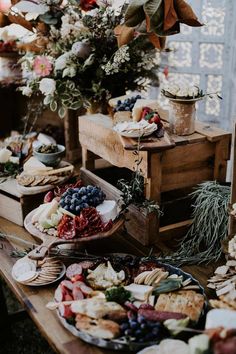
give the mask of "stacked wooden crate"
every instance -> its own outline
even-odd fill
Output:
[[[169,222],[159,222],[155,214],[144,215],[134,206],[129,208],[129,220],[127,227],[129,233],[144,245],[153,244],[162,236],[171,237],[179,232],[183,232],[189,224],[189,208],[185,206],[188,201],[188,194],[195,185],[207,180],[215,180],[225,183],[227,162],[230,156],[230,150],[231,134],[197,121],[195,133],[189,136],[178,136],[172,135],[171,139],[175,142],[171,149],[160,148],[139,151],[142,158],[140,167],[145,180],[146,199],[158,201],[163,211],[168,210],[166,219]],[[108,116],[97,114],[79,117],[79,137],[82,149],[83,174],[89,175],[93,183],[102,184],[105,191],[111,198],[120,199],[120,191],[113,185],[104,180],[102,172],[99,179],[95,166],[96,159],[102,158],[116,168],[125,168],[132,171],[135,165],[133,151],[125,149],[121,138],[113,129],[112,119]],[[175,214],[180,212],[182,208],[186,210],[188,215],[181,215],[177,219]],[[113,178],[116,172],[114,168]]]

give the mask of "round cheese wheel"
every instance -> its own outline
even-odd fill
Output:
[[[34,279],[38,276],[38,273],[35,271],[30,271],[23,273],[17,277],[17,280],[20,282],[28,282]]]

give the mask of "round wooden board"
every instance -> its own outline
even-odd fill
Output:
[[[72,175],[72,173],[69,173],[71,174],[65,176],[60,182],[59,184],[54,184],[56,185],[49,184],[42,186],[38,186],[26,187],[21,185],[17,183],[17,188],[19,192],[23,195],[32,195],[41,193],[46,192],[52,189],[57,185],[59,185],[65,183]],[[58,167],[56,168],[61,168],[69,166],[71,166],[73,165],[65,161],[61,161]]]
[[[113,224],[112,228],[106,232],[102,232],[98,234],[82,238],[72,239],[68,240],[53,236],[40,231],[34,226],[32,222],[32,218],[37,209],[34,209],[27,215],[24,221],[24,226],[27,231],[32,235],[38,239],[42,241],[41,245],[29,253],[29,257],[33,259],[43,259],[46,255],[49,250],[54,246],[61,244],[78,244],[83,242],[87,242],[94,241],[98,239],[105,238],[112,236],[124,223],[124,218],[121,216],[116,219]]]
[[[132,342],[128,342],[123,339],[125,338],[107,339],[102,339],[81,331],[77,329],[74,325],[68,323],[65,318],[61,316],[57,309],[57,315],[62,325],[70,332],[75,336],[79,338],[85,342],[98,347],[103,348],[110,350],[121,351],[122,353],[131,351],[132,352],[136,352],[141,350],[148,346],[154,345],[158,344],[160,340],[153,341],[144,343]],[[193,324],[192,328],[196,327],[205,315],[207,310],[207,302],[205,293],[204,289],[197,280],[190,274],[174,266],[164,263],[158,261],[150,257],[150,259],[157,264],[157,267],[163,267],[171,274],[176,274],[179,276],[183,276],[183,281],[190,278],[193,284],[199,286],[199,293],[203,295],[205,299],[205,302],[199,319],[197,323]],[[127,256],[126,254],[120,253],[110,254],[110,257],[123,257]],[[142,258],[131,255],[128,256],[135,258]]]

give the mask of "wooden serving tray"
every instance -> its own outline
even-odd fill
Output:
[[[105,238],[112,236],[117,230],[121,228],[124,223],[124,219],[123,216],[118,217],[114,222],[112,227],[109,231],[86,237],[69,240],[59,238],[59,237],[52,236],[42,232],[35,227],[32,223],[32,217],[37,209],[34,209],[27,215],[24,221],[24,226],[27,231],[36,238],[43,242],[39,246],[30,252],[29,251],[28,257],[32,259],[39,260],[44,259],[46,255],[52,247],[61,244],[79,244],[85,242],[93,241],[98,239]]]
[[[162,138],[158,138],[153,134],[149,136],[140,139],[140,150],[143,151],[152,151],[159,152],[157,151],[167,150],[175,147],[175,143],[173,139],[169,136],[169,135],[166,130],[163,137]],[[130,138],[119,135],[122,144],[125,150],[133,150],[137,149],[138,139],[136,138]]]
[[[17,188],[21,195],[33,195],[46,192],[54,188],[55,188],[56,185],[59,185],[64,183],[71,178],[73,174],[73,169],[72,172],[62,177],[59,183],[55,184],[48,184],[41,186],[28,186],[30,187],[23,186],[16,182],[17,184]],[[69,166],[73,166],[73,165],[65,161],[61,161],[58,167],[56,168],[61,168]]]

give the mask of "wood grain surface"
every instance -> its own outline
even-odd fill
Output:
[[[50,345],[57,353],[70,354],[78,353],[83,354],[110,354],[115,352],[100,349],[87,344],[76,338],[65,329],[63,328],[54,312],[48,310],[45,306],[48,302],[52,300],[56,285],[38,288],[32,288],[16,283],[11,276],[11,270],[16,259],[11,257],[13,246],[19,249],[24,249],[20,243],[14,245],[9,242],[4,240],[0,240],[0,274],[6,281],[8,285],[32,318],[42,335],[46,338]],[[97,242],[86,245],[86,252],[93,254],[116,253],[128,253],[138,255],[148,255],[150,248],[143,246],[124,232],[119,232],[108,239],[98,240]],[[29,242],[36,243],[33,237],[21,227],[14,224],[6,219],[0,218],[0,232],[7,234],[14,234]],[[205,287],[207,282],[207,278],[212,275],[217,265],[214,263],[207,266],[187,266],[182,269],[192,274]],[[161,250],[166,250],[170,249],[168,242],[166,243],[159,240],[157,245],[153,248],[153,253],[156,254]],[[212,297],[214,293],[208,289],[206,293]],[[169,243],[173,245],[173,240]]]

